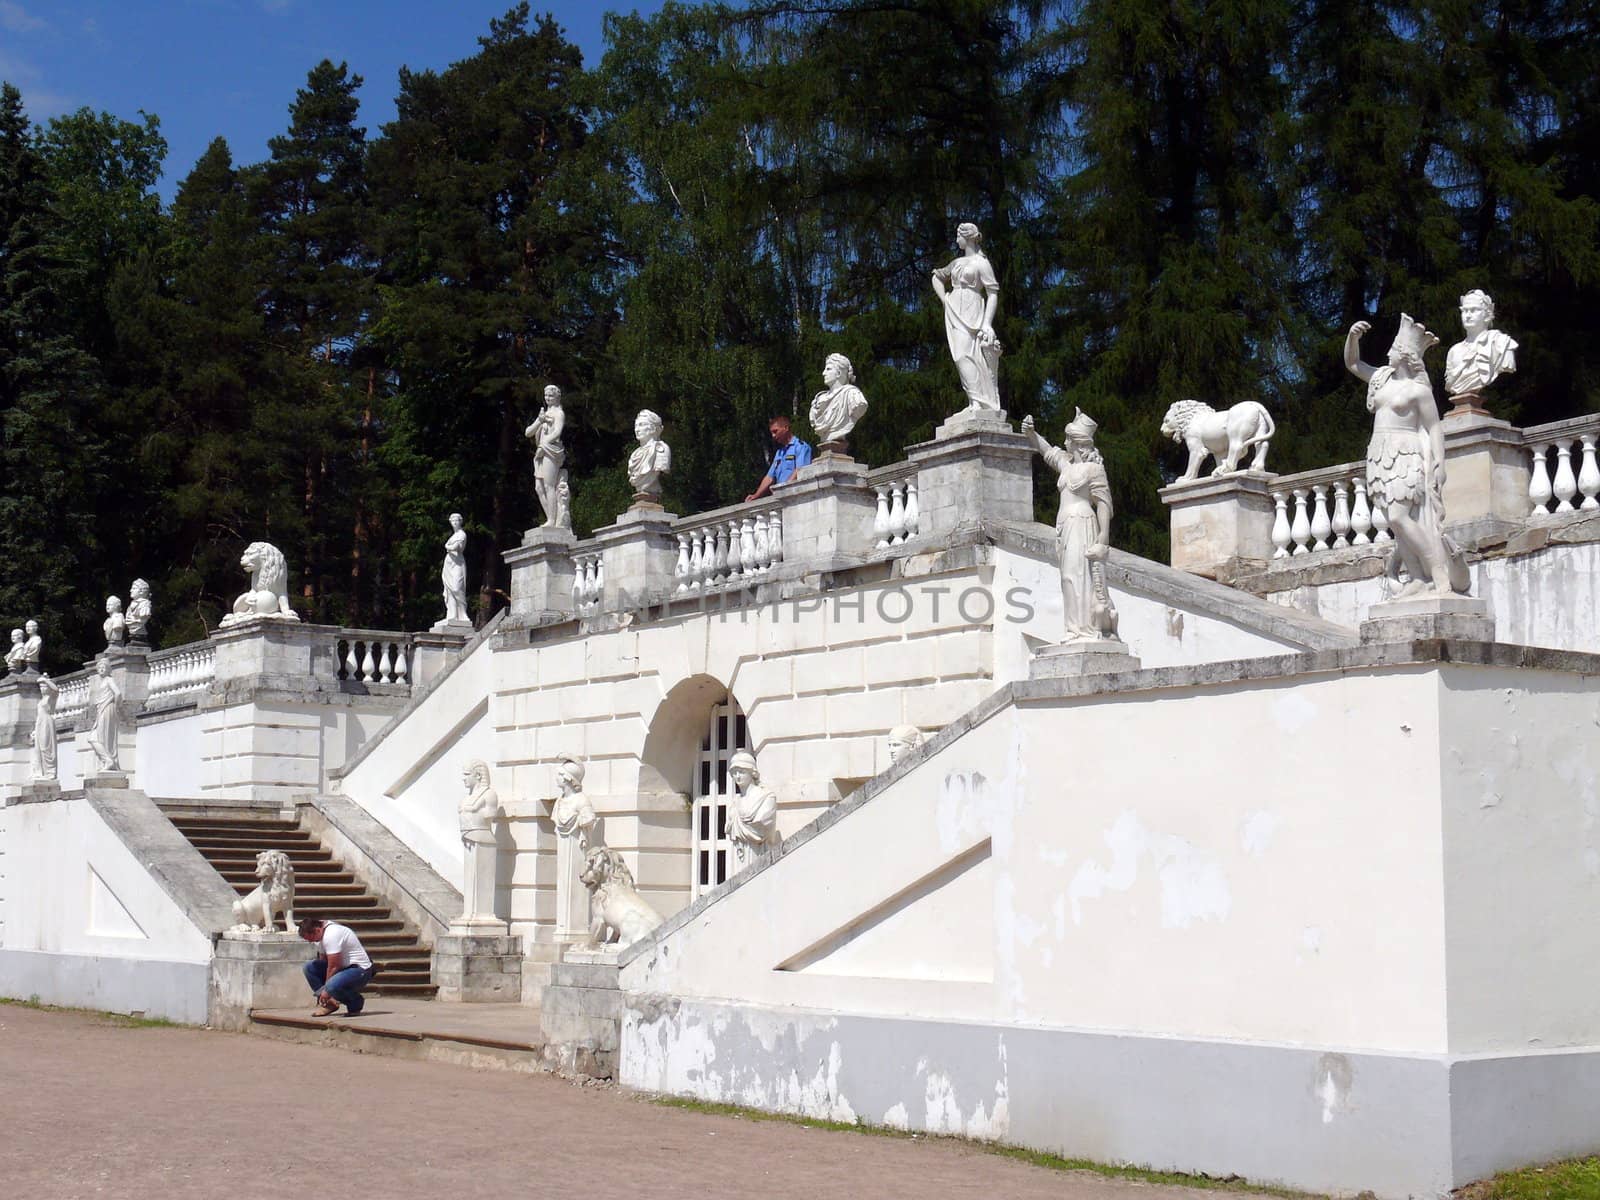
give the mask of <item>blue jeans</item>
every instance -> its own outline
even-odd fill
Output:
[[[327,960],[320,957],[305,963],[304,975],[314,994],[325,990],[331,998],[346,1007],[349,1014],[353,1015],[361,1012],[364,1006],[364,1000],[360,993],[371,981],[373,969],[349,965],[340,969],[329,979],[327,975]]]

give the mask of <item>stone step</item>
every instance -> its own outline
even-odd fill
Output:
[[[506,1010],[513,1015],[504,1031],[482,1033],[450,1028],[450,1019],[417,1021],[414,1012],[431,1006],[416,1003],[429,997],[404,995],[395,1007],[405,1011],[387,1012],[371,998],[381,994],[376,987],[368,991],[368,1010],[358,1017],[312,1018],[306,1014],[279,1012],[252,1012],[249,1030],[254,1035],[406,1059],[447,1062],[479,1068],[541,1074],[552,1069],[538,1032],[537,1019],[525,1009],[512,1005],[481,1006]],[[480,1007],[454,1005],[449,1008]]]

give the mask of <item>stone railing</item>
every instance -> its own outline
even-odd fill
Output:
[[[603,555],[598,548],[575,553],[573,557],[574,571],[572,593],[574,611],[581,613],[589,611],[598,605],[603,594],[605,580]]]
[[[1531,456],[1528,496],[1533,518],[1600,508],[1600,465],[1597,461],[1596,442],[1600,435],[1600,413],[1523,429],[1522,436]]]
[[[89,709],[93,671],[84,670],[64,675],[55,679],[59,692],[56,708],[56,721],[58,728],[65,727],[70,728],[79,716]]]
[[[1366,490],[1366,464],[1362,461],[1271,478],[1270,485],[1274,511],[1271,539],[1274,559],[1297,557],[1393,539],[1384,513],[1371,507]]]
[[[208,642],[186,644],[149,655],[149,676],[146,707],[164,706],[174,702],[192,699],[207,688],[215,676],[216,649]]]
[[[745,587],[759,580],[784,560],[782,498],[781,490],[777,496],[681,519],[671,527],[677,543],[673,593],[678,596],[702,593],[726,587]]]
[[[412,681],[413,640],[411,634],[402,632],[350,629],[339,629],[337,638],[336,677],[343,683],[390,685],[408,688]]]
[[[919,534],[921,521],[918,483],[915,463],[903,461],[868,473],[867,481],[876,494],[876,513],[873,524],[875,547],[880,550],[902,544]]]

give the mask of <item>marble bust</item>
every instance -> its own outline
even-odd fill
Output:
[[[650,410],[642,410],[636,417],[634,433],[639,445],[630,455],[627,468],[629,480],[634,490],[634,502],[659,503],[662,490],[661,476],[671,469],[671,452],[669,446],[661,439],[663,424],[661,417]]]
[[[491,785],[489,767],[485,761],[476,759],[465,763],[462,778],[466,791],[458,806],[458,812],[463,851],[463,911],[460,919],[463,924],[498,922],[494,912],[496,843],[493,822],[499,814],[499,798]]]
[[[967,411],[999,413],[998,369],[1002,348],[993,328],[998,302],[999,288],[994,268],[982,249],[982,235],[975,223],[963,222],[955,232],[960,254],[944,267],[934,270],[931,283],[942,304],[949,350],[968,401]]]
[[[563,492],[568,490],[568,473],[565,467],[566,452],[562,438],[566,422],[561,389],[553,384],[544,388],[544,403],[538,416],[525,428],[525,436],[535,444],[534,467],[536,497],[544,515],[543,527],[571,528],[570,511],[563,498]]]
[[[903,724],[892,728],[888,735],[888,751],[890,763],[898,762],[904,755],[921,747],[926,739],[920,730],[915,725]]]
[[[1460,318],[1466,337],[1448,349],[1445,368],[1445,384],[1453,405],[1470,408],[1482,394],[1500,375],[1514,373],[1516,369],[1515,353],[1519,344],[1506,334],[1494,328],[1495,310],[1493,300],[1483,290],[1475,289],[1460,297]]]
[[[728,837],[734,848],[736,863],[741,867],[750,863],[778,843],[776,827],[777,799],[774,790],[762,786],[755,758],[750,752],[742,750],[734,753],[729,762],[729,774],[738,796],[728,809]]]
[[[108,649],[121,646],[126,642],[127,626],[121,599],[114,595],[110,595],[104,604],[107,616],[103,624],[103,630]]]
[[[552,820],[556,833],[563,839],[576,838],[580,853],[586,854],[593,844],[599,841],[593,834],[599,818],[582,789],[586,768],[582,762],[571,758],[562,760],[556,771],[558,796],[552,807]]]
[[[134,580],[130,586],[130,597],[126,612],[126,629],[129,644],[136,646],[148,646],[148,628],[152,613],[151,589],[147,581],[141,578]]]
[[[859,387],[855,386],[853,368],[848,358],[839,352],[827,355],[823,371],[824,389],[813,396],[809,415],[821,449],[825,452],[842,453],[847,447],[846,438],[867,410],[868,404]]]
[[[26,671],[36,675],[39,671],[42,658],[42,638],[37,620],[29,619],[25,624],[26,639],[23,646],[23,654]]]
[[[24,641],[24,633],[21,628],[11,630],[10,645],[5,658],[5,662],[9,672],[13,674],[20,674],[26,671],[26,647]]]

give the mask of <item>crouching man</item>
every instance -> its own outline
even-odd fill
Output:
[[[319,946],[318,957],[304,965],[305,978],[316,996],[319,1005],[312,1015],[319,1017],[331,1016],[343,1003],[349,1015],[358,1015],[364,1007],[362,992],[375,974],[372,961],[354,932],[344,925],[315,918],[306,918],[298,923],[298,936]]]

